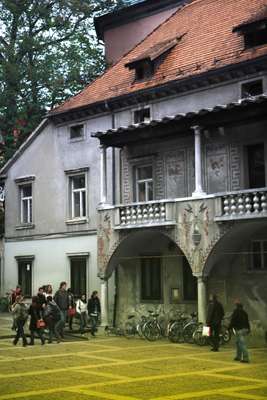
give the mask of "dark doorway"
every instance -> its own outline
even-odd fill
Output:
[[[32,295],[32,260],[19,260],[18,263],[18,283],[21,287],[23,296],[27,297],[31,297]]]
[[[256,144],[248,146],[247,147],[248,170],[249,189],[250,188],[260,188],[265,187],[265,170],[264,147],[264,143],[258,143],[260,144]]]
[[[84,257],[75,257],[71,258],[71,290],[75,297],[79,297],[84,294],[86,295],[86,284],[87,272],[86,274],[87,259]]]

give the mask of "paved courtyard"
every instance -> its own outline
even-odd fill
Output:
[[[63,400],[107,399],[114,400],[142,400],[209,399],[213,400],[234,399],[267,399],[267,349],[263,342],[251,349],[252,364],[243,364],[232,361],[234,352],[232,346],[225,347],[218,353],[211,353],[208,347],[197,347],[193,345],[181,344],[171,344],[164,340],[152,343],[139,339],[127,339],[123,338],[99,336],[95,339],[84,340],[41,346],[37,339],[35,347],[22,348],[20,344],[15,348],[11,343],[11,339],[0,339],[0,400],[12,399],[33,400]],[[1,334],[9,331],[9,320],[0,317]]]

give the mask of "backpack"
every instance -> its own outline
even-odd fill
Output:
[[[17,319],[25,321],[28,319],[28,310],[25,304],[21,303],[23,304],[20,304],[20,308]]]

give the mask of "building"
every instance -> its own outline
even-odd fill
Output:
[[[94,257],[97,250],[104,324],[112,320],[119,324],[134,308],[148,309],[155,307],[168,311],[176,308],[187,311],[198,310],[200,320],[205,321],[208,294],[216,291],[227,310],[232,310],[234,298],[242,299],[256,325],[266,325],[267,300],[266,294],[267,274],[266,186],[267,158],[266,128],[267,78],[267,0],[196,0],[187,2],[168,2],[171,6],[168,17],[130,50],[120,49],[120,60],[114,49],[108,55],[114,64],[107,72],[77,95],[50,113],[41,130],[34,140],[30,139],[23,154],[6,166],[8,195],[16,199],[27,178],[33,188],[39,179],[43,187],[36,194],[35,204],[46,208],[38,230],[43,226],[48,230],[60,227],[56,232],[68,232],[72,250],[59,248],[65,258],[64,271],[68,271],[66,261],[90,251],[88,241],[90,225],[94,233]],[[88,188],[93,187],[90,179],[95,179],[92,220],[69,226],[66,218],[73,179],[76,174],[88,177]],[[15,230],[17,216],[13,204],[7,212],[8,229],[5,258],[11,261],[10,280],[17,268],[19,244],[34,244],[25,228]],[[115,14],[103,18],[97,27],[101,36],[117,25],[119,19]],[[136,21],[146,17],[152,1],[148,0],[131,6],[140,13]],[[99,184],[101,193],[97,222],[93,209],[99,200],[95,194]],[[80,128],[86,124],[86,140],[80,141]],[[72,143],[69,135],[77,130],[78,142]],[[27,167],[32,159],[36,165],[35,172]],[[49,155],[49,162],[44,161],[43,148]],[[98,139],[101,145],[100,152],[96,152]],[[52,211],[56,224],[49,220]],[[27,256],[34,253],[29,246]],[[123,17],[121,33],[125,30]],[[81,236],[86,241],[82,247]]]

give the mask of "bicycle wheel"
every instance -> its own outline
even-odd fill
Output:
[[[222,325],[220,336],[220,340],[221,344],[223,344],[228,343],[231,339],[231,332],[227,327],[223,326]]]
[[[196,331],[198,326],[196,322],[189,322],[183,329],[183,337],[185,342],[188,343],[194,343],[193,336],[194,332]]]
[[[161,336],[161,330],[158,324],[148,322],[144,325],[143,329],[143,333],[145,338],[150,341],[154,341],[158,340]]]
[[[202,331],[203,326],[199,326],[195,331],[193,334],[193,339],[194,343],[200,346],[203,346],[207,344],[208,343],[207,338],[208,337],[203,336]]]
[[[136,327],[134,323],[130,321],[128,321],[125,323],[124,330],[124,335],[127,339],[128,338],[135,336],[136,332]]]
[[[177,321],[172,324],[169,330],[168,337],[169,340],[173,343],[182,343],[184,342],[183,331],[183,325]]]

